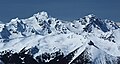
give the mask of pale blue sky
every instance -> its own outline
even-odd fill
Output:
[[[108,19],[116,21],[120,21],[120,0],[0,0],[0,20],[4,22],[8,22],[13,18],[17,18],[15,17],[22,18],[27,18],[40,11],[45,11],[49,13],[52,17],[55,17],[59,19],[66,20],[72,20],[77,19],[86,15],[90,14],[94,14],[98,17],[102,19]]]

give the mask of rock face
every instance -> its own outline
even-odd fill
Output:
[[[117,25],[120,26],[120,22],[117,22]]]
[[[41,12],[36,14],[35,14],[31,17],[27,19],[21,19],[15,18],[17,19],[12,19],[10,22],[5,24],[1,23],[0,26],[0,63],[3,64],[119,64],[120,62],[120,29],[118,25],[112,21],[110,20],[102,20],[98,18],[94,15],[92,14],[71,22],[67,21],[60,20],[49,16],[46,12]]]

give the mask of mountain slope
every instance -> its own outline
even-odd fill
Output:
[[[46,12],[42,12],[35,14],[31,17],[27,19],[21,19],[15,18],[17,19],[13,19],[8,23],[4,24],[0,24],[0,48],[1,54],[0,58],[2,62],[7,63],[14,63],[18,64],[18,62],[16,61],[21,60],[19,63],[32,64],[27,62],[28,60],[32,60],[35,64],[39,63],[38,64],[63,64],[87,64],[85,63],[92,64],[118,64],[120,59],[119,60],[120,52],[120,39],[119,41],[120,35],[120,29],[118,25],[112,21],[108,20],[102,20],[98,18],[94,15],[92,14],[79,19],[80,20],[75,20],[71,22],[61,20],[54,18],[48,16]],[[15,54],[15,58],[19,58],[15,61],[11,60],[5,60],[5,56],[7,59],[11,59]]]

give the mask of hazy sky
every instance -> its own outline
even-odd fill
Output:
[[[98,17],[102,19],[107,19],[105,18],[116,21],[120,21],[120,0],[0,0],[0,20],[4,22],[8,22],[9,21],[13,18],[17,18],[15,17],[22,18],[27,18],[40,11],[45,11],[49,13],[52,17],[55,17],[59,19],[66,20],[72,20],[77,19],[86,15],[90,14],[94,14]]]

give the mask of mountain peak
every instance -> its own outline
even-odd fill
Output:
[[[43,19],[44,20],[48,18],[48,16],[47,12],[44,11],[40,12],[39,12],[36,14],[33,15],[38,19]]]
[[[48,13],[44,11],[43,11],[39,13],[41,14],[39,15],[43,16],[48,17]]]
[[[91,14],[87,15],[87,17],[91,18],[96,17],[94,14]]]

